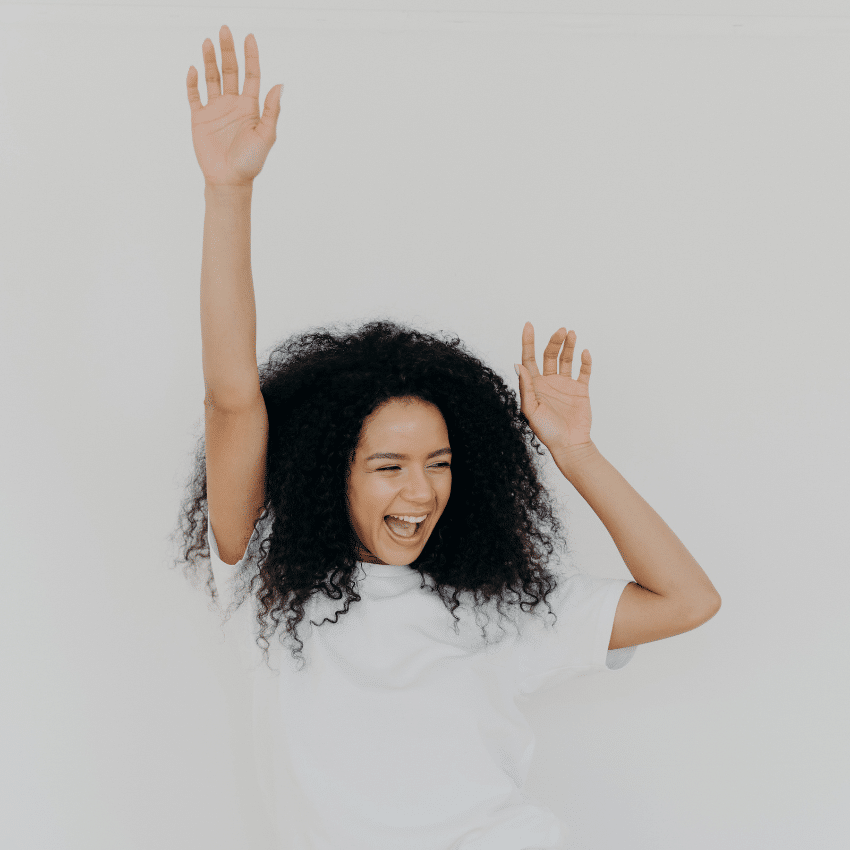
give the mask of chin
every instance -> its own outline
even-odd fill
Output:
[[[428,535],[423,535],[421,539],[415,542],[406,543],[401,540],[392,539],[386,543],[382,537],[380,546],[375,546],[370,550],[371,554],[365,552],[365,547],[361,547],[358,559],[367,563],[373,563],[387,565],[409,565],[420,556],[430,538],[430,529]]]

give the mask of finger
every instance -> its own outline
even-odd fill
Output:
[[[194,112],[202,108],[201,100],[198,88],[198,76],[197,69],[191,65],[186,79],[188,99],[190,104],[191,112]]]
[[[572,378],[572,367],[574,351],[577,338],[576,333],[571,329],[567,334],[564,343],[564,347],[560,359],[560,374]]]
[[[255,130],[269,146],[276,140],[276,126],[280,111],[280,101],[283,87],[282,84],[271,88],[265,97],[263,112],[261,119]]]
[[[233,37],[228,27],[223,25],[219,33],[221,48],[222,71],[224,83],[222,92],[226,95],[239,95],[239,87],[238,64]]]
[[[221,95],[221,84],[214,46],[211,40],[208,37],[204,42],[202,47],[205,69],[205,76],[207,88],[208,102],[208,106],[212,99]]]
[[[533,385],[532,379],[527,369],[519,363],[515,367],[519,378],[520,396],[520,410],[527,418],[532,415],[539,404]]]
[[[532,377],[536,377],[540,375],[536,362],[534,339],[534,330],[531,322],[526,322],[523,329],[522,336],[522,356],[521,361]]]
[[[260,83],[260,68],[258,47],[255,38],[253,34],[249,34],[245,40],[245,74],[243,90],[243,94],[259,101]]]
[[[589,350],[585,349],[582,353],[581,358],[581,366],[578,380],[588,386],[591,372],[592,359]]]
[[[556,375],[558,372],[558,354],[564,339],[562,334],[567,335],[566,328],[561,328],[552,335],[549,342],[544,350],[543,357],[543,375]]]

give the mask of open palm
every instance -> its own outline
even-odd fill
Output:
[[[220,30],[223,82],[223,93],[213,42],[207,38],[202,46],[208,99],[206,107],[201,104],[196,69],[191,65],[187,78],[187,88],[191,111],[192,136],[195,154],[208,185],[249,185],[259,173],[276,138],[276,125],[280,110],[280,94],[282,86],[273,86],[266,96],[262,118],[259,111],[260,74],[259,53],[255,37],[250,33],[245,40],[245,76],[243,92],[240,96],[238,65],[234,43],[229,28],[225,25]]]
[[[534,331],[532,324],[527,322],[522,331],[522,365],[519,371],[520,383],[521,410],[537,438],[552,452],[572,448],[590,442],[591,413],[588,388],[591,369],[591,357],[587,348],[582,352],[580,372],[577,380],[571,377],[576,338],[575,332],[562,327],[552,335],[543,353],[543,374],[538,371],[535,354]]]

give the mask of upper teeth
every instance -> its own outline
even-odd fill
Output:
[[[419,517],[410,516],[388,515],[392,517],[400,519],[405,521],[410,522],[418,523],[424,520],[427,516],[427,514]]]

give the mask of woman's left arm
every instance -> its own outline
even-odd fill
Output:
[[[592,361],[588,350],[583,351],[579,378],[573,381],[571,374],[576,334],[563,328],[554,333],[544,352],[544,374],[537,372],[532,325],[528,322],[523,331],[523,368],[519,370],[522,411],[536,436],[546,445],[560,471],[588,503],[606,527],[635,581],[626,587],[619,601],[609,649],[614,649],[657,640],[694,629],[717,614],[722,599],[705,572],[667,524],[599,451],[590,438],[591,418],[588,387]]]

